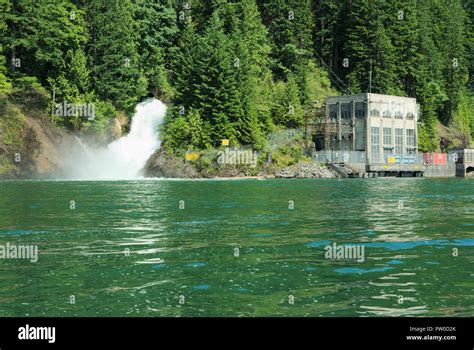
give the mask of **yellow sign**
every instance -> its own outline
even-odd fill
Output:
[[[394,157],[388,157],[388,163],[391,164],[395,164],[396,162],[396,158]]]
[[[223,139],[222,142],[222,146],[229,146],[230,142],[228,139]]]
[[[193,153],[187,153],[185,157],[186,161],[195,161],[199,159],[200,158],[200,154],[196,152],[191,152]]]

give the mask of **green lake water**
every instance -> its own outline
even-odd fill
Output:
[[[384,316],[474,316],[474,181],[461,179],[382,179],[336,180],[317,179],[313,180],[285,180],[179,181],[157,180],[106,182],[0,181],[0,244],[38,245],[39,261],[0,259],[0,316]],[[365,261],[326,259],[325,246],[334,244],[361,245],[365,250]]]

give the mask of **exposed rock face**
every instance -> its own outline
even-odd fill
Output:
[[[151,157],[145,166],[142,172],[145,177],[172,178],[213,178],[217,177],[222,178],[245,177],[251,176],[244,167],[229,166],[217,167],[212,174],[207,170],[200,171],[196,169],[192,162],[185,162],[184,159],[168,155],[163,150],[157,150]],[[276,169],[272,166],[265,167],[259,170],[258,177],[273,178],[330,178],[334,177],[330,170],[325,167],[321,167],[319,164],[311,162],[301,162],[301,163],[282,169]]]
[[[27,144],[28,152],[27,158],[30,158],[33,164],[33,168],[29,170],[26,176],[36,178],[46,178],[51,177],[60,172],[62,168],[62,162],[67,156],[64,152],[74,146],[76,142],[73,136],[65,131],[56,127],[48,120],[36,118],[27,117],[25,123],[28,130]]]
[[[303,162],[280,170],[279,170],[275,176],[275,177],[280,178],[332,178],[334,177],[328,168],[322,167],[317,163]]]
[[[6,143],[0,136],[0,153],[7,162],[0,174],[0,178],[7,179],[16,179],[49,178],[54,177],[60,170],[62,166],[62,161],[66,155],[64,153],[75,141],[74,137],[64,130],[55,126],[48,119],[28,116],[22,116],[22,121],[18,123],[19,127],[16,133],[16,138],[14,143]]]
[[[0,126],[0,179],[31,179],[60,178],[66,161],[70,161],[72,151],[84,152],[82,147],[72,133],[54,124],[45,113],[43,109],[29,108],[22,108],[4,100],[0,107],[0,118],[4,118]],[[95,136],[98,141],[106,144],[119,135],[118,131],[120,124],[118,120],[103,134],[104,141]]]
[[[168,155],[161,150],[157,150],[150,158],[142,171],[145,177],[170,178],[197,178],[201,177],[200,175],[194,168],[190,163],[186,163],[184,159]]]

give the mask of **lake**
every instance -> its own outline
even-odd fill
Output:
[[[27,259],[0,258],[0,316],[352,316],[474,316],[474,183],[468,179],[386,179],[236,180],[147,180],[104,182],[86,181],[0,181],[0,246],[35,246],[38,250],[37,263]],[[328,247],[363,247],[364,259],[327,257]]]

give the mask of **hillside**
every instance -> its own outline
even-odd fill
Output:
[[[474,24],[474,5],[472,0],[424,0],[379,2],[375,1],[257,0],[195,0],[187,2],[166,0],[127,0],[112,2],[107,0],[24,1],[0,0],[0,95],[2,99],[1,122],[1,167],[4,178],[50,172],[58,167],[59,139],[70,140],[70,134],[88,135],[102,143],[112,140],[130,127],[122,124],[130,120],[136,105],[145,98],[153,96],[165,101],[169,108],[160,134],[163,141],[161,154],[185,162],[186,155],[195,152],[206,155],[219,148],[224,140],[232,147],[251,149],[259,154],[259,166],[291,167],[301,156],[290,149],[299,142],[277,149],[270,146],[271,136],[286,130],[301,131],[305,116],[317,100],[321,102],[327,96],[371,91],[377,93],[416,97],[420,105],[420,151],[434,151],[470,145],[474,131]],[[73,113],[69,115],[54,112],[58,104],[87,107],[94,112],[94,117]],[[41,95],[40,104],[29,105],[28,85]],[[24,154],[22,164],[12,163],[14,153]],[[193,168],[199,173],[209,166],[198,162]],[[120,129],[110,136],[113,127]]]

